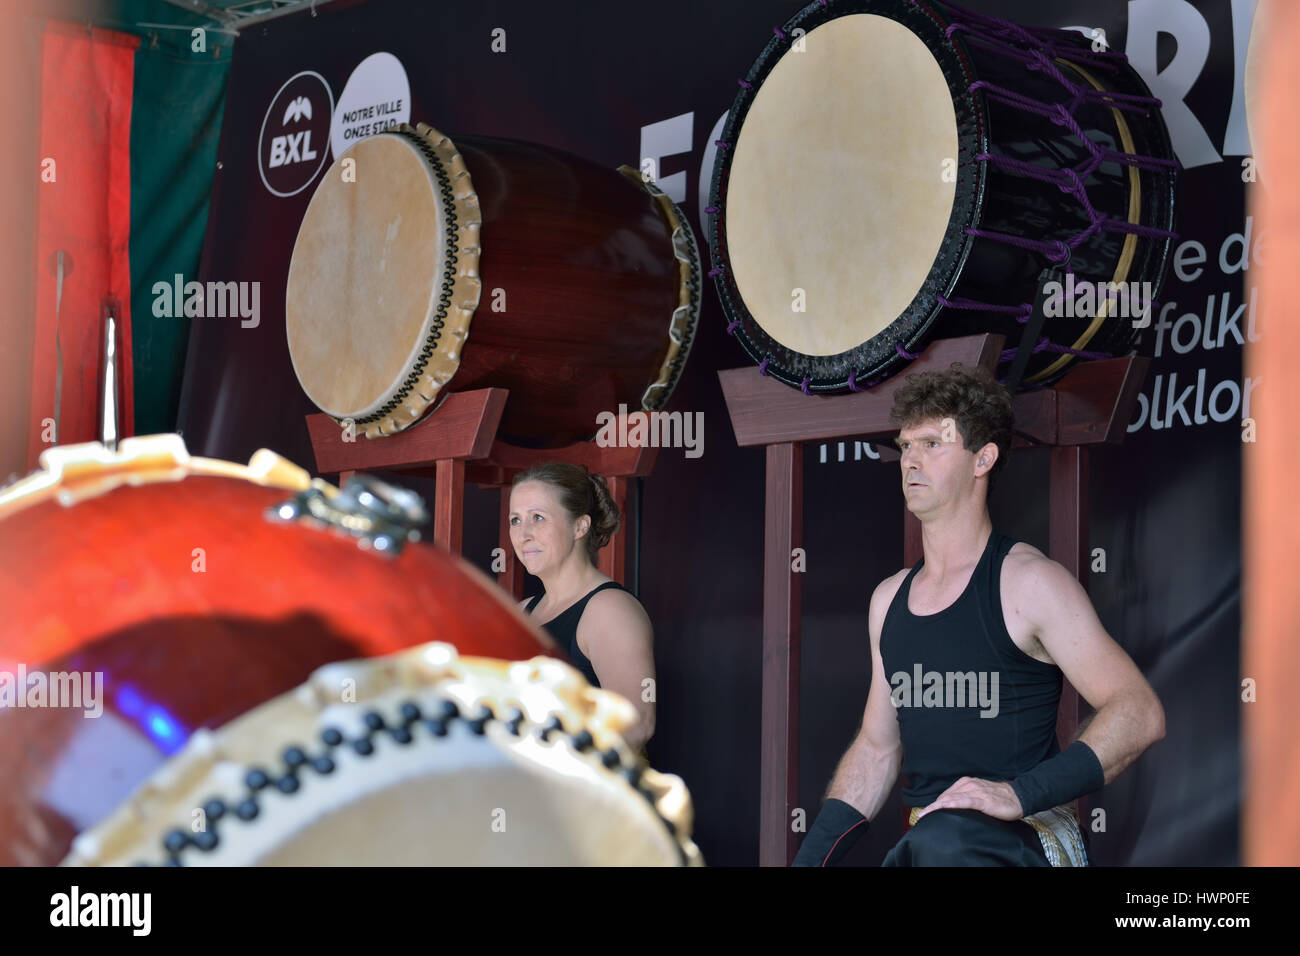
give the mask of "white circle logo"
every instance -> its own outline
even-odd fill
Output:
[[[259,172],[268,190],[278,197],[289,197],[301,192],[313,181],[327,162],[330,150],[328,136],[334,104],[332,92],[324,78],[316,72],[304,71],[289,79],[275,95],[264,119],[259,139]]]
[[[367,57],[359,64],[348,79],[334,112],[330,135],[334,155],[339,158],[356,142],[403,123],[409,123],[411,113],[409,80],[402,64],[393,54],[380,52]]]

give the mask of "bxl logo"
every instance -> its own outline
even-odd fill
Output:
[[[287,135],[278,136],[272,139],[270,167],[274,169],[282,166],[317,159],[317,153],[311,149],[310,130],[306,130],[301,132]]]
[[[334,108],[333,95],[325,79],[315,72],[305,71],[294,76],[277,92],[265,116],[259,141],[259,169],[264,183],[273,194],[283,197],[295,195],[310,185],[325,164],[329,152],[328,141],[330,122]]]
[[[282,125],[287,126],[291,120],[299,120],[305,117],[309,121],[312,117],[312,112],[311,101],[305,96],[300,96],[290,103],[286,110]]]

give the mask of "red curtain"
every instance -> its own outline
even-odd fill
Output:
[[[131,214],[130,151],[136,37],[48,20],[42,40],[41,62],[38,223],[36,258],[36,312],[33,337],[32,390],[29,420],[28,468],[35,467],[38,454],[53,443],[68,444],[99,439],[105,310],[110,307],[117,318],[118,436],[132,435],[129,239]]]

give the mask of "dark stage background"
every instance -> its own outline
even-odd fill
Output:
[[[1265,329],[1241,264],[1243,237],[1224,243],[1245,228],[1242,157],[1250,151],[1238,99],[1253,0],[1151,0],[1043,3],[1038,0],[970,0],[970,8],[1037,26],[1102,28],[1111,46],[1126,51],[1160,97],[1182,163],[1179,233],[1205,247],[1203,265],[1190,245],[1164,288],[1168,327],[1146,331],[1139,350],[1155,358],[1125,444],[1093,453],[1091,547],[1104,550],[1090,585],[1101,620],[1152,682],[1166,708],[1168,736],[1095,799],[1106,829],[1091,833],[1095,864],[1236,864],[1240,799],[1240,511],[1243,406],[1241,337]],[[194,319],[179,423],[193,453],[240,460],[262,445],[313,467],[304,416],[313,411],[293,377],[283,325],[285,279],[297,229],[320,174],[294,196],[274,195],[259,173],[259,134],[278,90],[303,70],[321,74],[336,103],[356,65],[375,52],[392,53],[409,76],[411,117],[449,133],[488,135],[545,143],[611,166],[656,158],[660,185],[683,204],[705,246],[700,218],[718,125],[750,64],[770,37],[799,7],[784,0],[664,0],[656,4],[343,1],[248,30],[236,42],[201,273],[198,280],[261,282],[261,325],[244,329],[237,319]],[[694,460],[668,448],[645,485],[639,593],[655,625],[660,718],[649,755],[655,767],[684,777],[696,802],[697,840],[710,864],[754,864],[757,860],[764,456],[736,448],[715,372],[749,362],[730,337],[710,284],[694,350],[669,409],[704,413],[705,453]],[[896,467],[872,460],[870,448],[848,444],[807,448],[801,801],[812,820],[837,759],[859,725],[869,676],[867,606],[874,585],[901,565],[902,502]],[[998,528],[1046,549],[1046,452],[1017,452],[991,503]],[[465,554],[486,570],[496,543],[496,494],[469,491]],[[897,793],[850,861],[877,864],[900,833]],[[844,249],[845,269],[868,266]]]

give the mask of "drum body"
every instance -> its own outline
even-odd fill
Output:
[[[934,338],[993,331],[1016,347],[1043,282],[1114,283],[1125,295],[1098,305],[1093,313],[1047,318],[1023,381],[1050,384],[1077,358],[1127,354],[1144,323],[1137,304],[1126,312],[1130,290],[1144,307],[1160,292],[1172,243],[1176,165],[1156,100],[1122,55],[1092,50],[1089,39],[1069,31],[1031,30],[944,4],[886,0],[832,0],[812,3],[778,30],[744,79],[724,129],[712,183],[710,237],[714,275],[731,331],[764,372],[810,393],[861,390],[902,369]]]
[[[125,440],[119,455],[94,444],[53,449],[42,456],[44,470],[0,493],[0,728],[0,864],[53,865],[74,852],[75,863],[286,863],[681,862],[693,848],[668,825],[689,832],[689,803],[679,782],[640,766],[619,735],[634,718],[630,703],[589,687],[495,585],[461,560],[417,541],[418,509],[398,491],[385,505],[375,485],[339,492],[269,452],[259,452],[248,467],[188,456],[177,435]],[[488,809],[501,806],[519,823],[529,802],[600,816],[604,831],[550,822],[554,836],[493,841]],[[640,848],[630,858],[606,843],[618,832]],[[683,809],[654,813],[661,796]],[[473,840],[453,838],[443,828],[465,828]],[[585,752],[571,743],[586,730]]]
[[[660,408],[671,393],[690,349],[699,307],[699,256],[689,224],[665,195],[633,170],[613,171],[547,147],[487,138],[458,137],[453,141],[429,127],[400,127],[357,143],[323,177],[304,218],[294,250],[287,288],[287,332],[295,373],[309,397],[326,412],[371,437],[394,433],[421,419],[446,392],[493,386],[511,389],[499,431],[516,443],[544,447],[590,438],[600,411]]]

